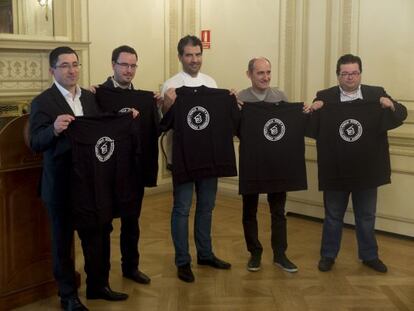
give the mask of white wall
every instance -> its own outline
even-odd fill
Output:
[[[117,1],[103,0],[89,0],[89,40],[91,41],[90,50],[90,79],[92,84],[98,84],[104,81],[110,75],[112,75],[111,58],[112,49],[124,44],[129,45],[136,49],[138,56],[138,66],[135,78],[133,82],[135,86],[141,89],[154,90],[158,90],[159,86],[164,80],[164,29],[165,15],[164,0],[121,0]]]
[[[364,80],[375,85],[379,85],[384,86],[389,93],[394,97],[401,100],[409,100],[411,108],[414,109],[414,61],[412,60],[414,48],[414,1],[410,0],[376,1],[377,0],[364,0],[360,2],[360,11],[358,41],[358,49],[364,62],[364,72],[363,76]]]
[[[211,50],[204,50],[203,65],[203,71],[213,76],[221,88],[234,88],[240,90],[251,85],[246,76],[247,64],[251,58],[259,56],[267,57],[273,64],[273,84],[278,84],[279,40],[279,22],[280,6],[279,1],[260,0],[252,1],[228,0],[200,0],[200,29],[210,29],[212,34]]]

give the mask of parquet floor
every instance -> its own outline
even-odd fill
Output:
[[[353,311],[366,310],[414,310],[414,241],[378,234],[381,258],[389,266],[389,272],[384,275],[371,270],[360,263],[357,258],[354,230],[348,228],[344,230],[341,252],[332,271],[325,273],[317,271],[322,223],[296,217],[288,217],[289,258],[299,266],[299,272],[294,274],[287,273],[272,264],[272,254],[270,248],[270,218],[267,206],[263,203],[259,209],[259,224],[261,241],[265,248],[262,260],[262,270],[254,273],[246,271],[246,263],[249,257],[245,247],[241,222],[241,202],[239,198],[222,194],[218,195],[217,204],[213,218],[213,242],[216,255],[232,263],[232,269],[228,271],[221,271],[192,264],[196,279],[195,283],[187,284],[177,279],[170,230],[171,193],[146,195],[141,220],[141,237],[140,244],[141,260],[140,269],[152,278],[151,285],[141,285],[122,278],[120,271],[119,232],[119,223],[115,220],[115,229],[112,235],[112,255],[111,288],[129,293],[130,297],[126,302],[108,302],[101,300],[86,301],[83,281],[79,293],[82,301],[92,310],[194,311],[216,311],[319,310]],[[59,310],[59,303],[57,297],[52,297],[18,309],[22,311],[41,310]],[[77,266],[84,280],[82,256],[77,250]],[[195,246],[191,235],[190,245],[194,259],[195,253]]]

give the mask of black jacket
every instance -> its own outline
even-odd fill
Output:
[[[70,144],[64,133],[55,137],[53,124],[58,115],[66,114],[75,115],[54,83],[52,86],[33,99],[30,110],[30,146],[36,152],[43,152],[43,168],[40,188],[42,200],[51,205],[68,204],[71,194],[70,187],[71,165],[71,149]],[[98,115],[98,111],[93,94],[83,88],[80,99],[83,108],[84,116]]]

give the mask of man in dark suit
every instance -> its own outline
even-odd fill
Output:
[[[30,144],[32,149],[37,152],[43,152],[43,170],[41,182],[41,196],[47,208],[51,225],[54,276],[58,284],[61,305],[64,310],[87,310],[78,297],[75,276],[74,264],[71,254],[74,229],[74,221],[72,217],[71,192],[71,146],[64,132],[76,116],[96,115],[98,111],[93,94],[77,85],[80,66],[78,56],[74,50],[68,47],[59,47],[50,52],[49,58],[50,71],[54,79],[54,84],[48,89],[36,97],[31,104],[30,125]],[[128,298],[126,294],[114,292],[109,287],[107,274],[104,270],[102,259],[103,247],[109,240],[110,231],[108,226],[102,228],[78,229],[78,234],[81,240],[85,261],[85,270],[87,274],[87,299],[124,300]]]
[[[343,164],[340,159],[346,162],[345,167],[349,168],[345,175],[349,173],[350,168],[366,163],[360,167],[369,166],[370,161],[377,163],[378,170],[374,170],[373,179],[368,176],[361,176],[352,180],[342,180],[335,185],[325,185],[321,187],[321,150],[318,143],[319,186],[323,193],[325,214],[321,246],[321,258],[318,265],[319,270],[324,272],[331,270],[340,248],[344,216],[351,193],[354,210],[359,257],[363,264],[379,272],[386,273],[387,269],[386,265],[379,259],[377,242],[375,236],[375,220],[377,196],[377,187],[384,184],[390,183],[390,162],[386,130],[399,126],[408,114],[405,107],[391,98],[382,87],[361,85],[362,62],[358,56],[347,54],[340,57],[337,63],[336,73],[339,85],[317,92],[315,100],[310,109],[314,111],[320,109],[320,114],[324,108],[330,115],[328,124],[337,118],[333,114],[336,107],[348,108],[353,105],[360,107],[352,113],[357,116],[361,114],[363,109],[372,101],[374,111],[379,111],[378,116],[381,123],[386,119],[391,120],[391,125],[384,126],[384,130],[373,136],[368,142],[375,147],[374,155],[370,158],[367,151],[360,153],[361,157],[352,162],[352,159],[339,156],[345,149],[339,149],[340,143],[332,143],[329,147],[336,149],[327,152],[331,154],[323,160],[334,163],[333,167],[339,167]],[[361,136],[354,136],[345,144],[348,148],[356,145],[355,141]],[[360,135],[364,132],[363,127],[357,120],[350,119],[345,121],[355,122],[361,130]],[[369,115],[369,109],[366,120],[372,120],[375,115]],[[348,134],[355,134],[353,128],[348,128]],[[329,105],[335,109],[326,110]],[[375,103],[385,110],[378,109]],[[360,148],[367,148],[363,144]],[[341,133],[346,138],[347,134]],[[360,104],[367,102],[365,106]]]
[[[138,269],[139,263],[139,256],[138,245],[140,233],[139,221],[144,193],[144,187],[148,186],[152,187],[156,186],[158,167],[158,114],[153,93],[147,91],[135,90],[132,82],[136,73],[138,57],[136,51],[130,46],[123,45],[114,49],[111,57],[113,72],[113,76],[107,78],[100,88],[94,87],[99,107],[105,112],[117,112],[124,109],[131,109],[134,117],[135,118],[139,116],[140,132],[140,137],[143,148],[143,157],[139,159],[137,165],[144,168],[137,173],[138,183],[137,191],[138,199],[135,210],[127,215],[121,216],[120,241],[122,269],[123,276],[138,283],[145,284],[150,284],[150,278],[144,273]]]

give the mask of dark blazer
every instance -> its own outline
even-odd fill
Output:
[[[71,146],[64,132],[55,137],[53,123],[59,115],[66,114],[75,115],[54,83],[52,86],[33,99],[30,110],[30,145],[33,151],[38,152],[43,152],[43,169],[40,188],[42,198],[44,202],[54,205],[66,204],[70,201],[71,159]],[[82,88],[80,100],[83,108],[84,115],[89,116],[98,114],[98,108],[95,102],[94,94]]]
[[[390,111],[394,114],[395,119],[401,122],[407,117],[407,111],[406,107],[392,99],[386,92],[383,87],[363,85],[362,83],[361,88],[361,92],[364,100],[371,101],[379,101],[380,97],[388,97],[394,102],[395,112]],[[316,97],[313,101],[320,100],[326,102],[340,102],[340,91],[339,86],[336,86],[323,90],[317,92]]]

